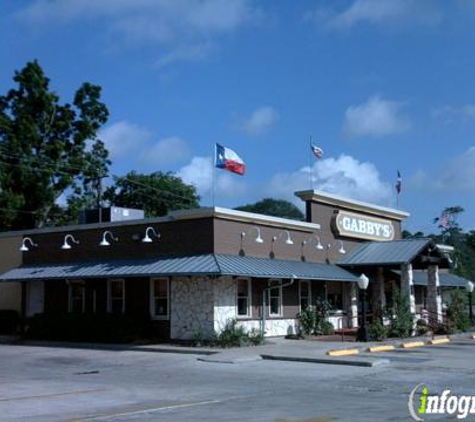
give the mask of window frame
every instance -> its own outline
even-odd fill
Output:
[[[268,290],[268,305],[267,303],[268,310],[268,314],[269,318],[278,318],[283,316],[283,297],[282,280],[274,279],[272,279],[268,281],[270,284]],[[279,293],[278,300],[279,298],[279,312],[277,313],[272,313],[271,310],[271,292],[273,289],[277,289]],[[271,283],[273,283],[276,282],[280,284],[274,286],[273,287]]]
[[[170,320],[170,277],[155,277],[150,279],[150,313],[152,320]],[[167,315],[156,315],[155,312],[155,298],[156,300],[155,291],[155,280],[165,280],[167,287]]]
[[[308,306],[311,307],[312,305],[312,293],[311,284],[310,280],[299,280],[298,291],[299,289],[299,308],[300,312],[304,311],[304,309],[302,309],[302,285],[303,283],[307,283],[308,285],[308,297],[307,295],[308,302]]]
[[[252,278],[240,277],[236,279],[236,317],[240,319],[252,318]],[[238,304],[239,298],[244,296],[239,296],[239,291],[238,284],[239,286],[239,281],[246,281],[247,283],[247,311],[245,315],[240,315],[239,312],[239,308]]]
[[[78,314],[84,314],[85,312],[86,289],[85,281],[83,280],[67,280],[68,288],[68,313],[74,313],[72,303],[73,298],[72,293],[72,286],[75,285],[79,285],[82,289],[82,303],[81,310]]]
[[[107,313],[112,313],[112,286],[111,288],[112,283],[115,283],[120,282],[122,285],[122,308],[120,313],[118,314],[124,314],[126,305],[125,304],[125,300],[126,296],[125,291],[125,279],[108,279],[107,282]]]

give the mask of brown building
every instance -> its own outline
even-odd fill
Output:
[[[328,300],[332,305],[331,321],[336,329],[358,326],[359,293],[357,285],[358,277],[364,272],[370,279],[369,292],[373,309],[381,308],[391,297],[392,288],[399,286],[411,298],[411,311],[421,317],[442,318],[441,280],[448,285],[461,285],[463,281],[444,276],[438,269],[450,267],[449,250],[436,246],[429,239],[401,240],[401,223],[409,215],[403,212],[347,199],[321,192],[307,191],[295,193],[306,203],[307,222],[303,222],[220,208],[206,208],[176,212],[162,218],[102,223],[36,230],[0,238],[0,247],[13,253],[23,246],[21,261],[0,277],[1,285],[22,286],[22,312],[27,316],[44,312],[55,312],[148,314],[152,317],[155,337],[189,339],[198,334],[206,336],[220,331],[229,319],[236,319],[247,329],[263,329],[268,336],[295,333],[298,329],[298,313],[319,298]]]

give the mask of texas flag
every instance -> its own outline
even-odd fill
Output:
[[[244,175],[246,168],[244,161],[232,150],[228,148],[218,144],[216,144],[216,149],[215,166],[218,168],[224,169],[229,171],[240,175]]]

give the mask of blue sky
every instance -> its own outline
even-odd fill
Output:
[[[309,188],[309,162],[315,188],[387,206],[395,206],[396,171],[400,168],[404,181],[401,207],[413,214],[405,226],[411,230],[435,231],[432,220],[445,206],[462,205],[466,211],[460,221],[465,229],[475,229],[475,183],[475,56],[473,52],[475,29],[475,2],[468,0],[439,1],[409,0],[254,1],[248,0],[4,0],[0,3],[1,39],[0,93],[12,87],[13,70],[22,68],[28,60],[38,59],[63,101],[69,101],[82,82],[89,81],[103,86],[103,98],[112,115],[100,135],[110,150],[113,161],[112,172],[120,175],[132,169],[143,172],[174,171],[198,188],[204,205],[211,205],[212,155],[214,141],[234,149],[245,161],[249,170],[244,178],[217,170],[216,205],[237,206],[268,196],[296,201],[292,191]],[[309,134],[325,153],[323,160],[311,159],[308,143]]]

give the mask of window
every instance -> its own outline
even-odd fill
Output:
[[[299,283],[300,308],[300,312],[306,310],[310,305],[311,307],[311,290],[310,281],[306,280],[300,280]]]
[[[151,314],[153,319],[168,319],[169,315],[169,280],[166,278],[151,279]]]
[[[85,310],[85,286],[83,281],[68,282],[68,289],[69,301],[68,308],[69,312],[76,313],[83,313]]]
[[[280,285],[279,285],[269,289],[269,315],[272,316],[281,316],[282,314],[282,289]]]
[[[107,311],[111,313],[118,314],[124,313],[125,309],[125,280],[108,280],[107,301],[108,299],[107,307]]]
[[[251,317],[251,281],[248,279],[237,279],[237,317]]]

